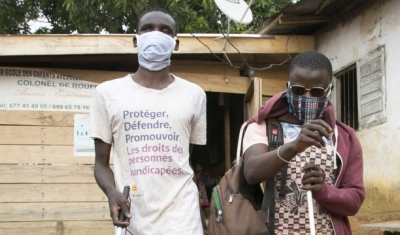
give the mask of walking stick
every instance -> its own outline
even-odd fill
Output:
[[[130,187],[129,186],[125,186],[123,191],[123,195],[124,195],[127,200],[129,196]],[[120,210],[119,215],[119,221],[125,221],[126,217],[125,216],[122,212],[122,210]],[[117,229],[115,233],[115,235],[122,235],[122,227],[117,227]]]
[[[314,219],[313,204],[312,193],[309,189],[307,192],[307,199],[309,215],[310,233],[311,235],[315,235],[315,224]]]

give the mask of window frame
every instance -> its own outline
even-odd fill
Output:
[[[381,46],[366,55],[334,72],[333,83],[336,89],[332,94],[332,99],[336,107],[336,113],[337,119],[342,121],[356,130],[366,129],[386,122],[386,76],[385,72],[386,68],[385,57],[385,46]],[[352,126],[342,120],[342,108],[343,104],[341,98],[341,91],[342,93],[341,84],[342,82],[340,77],[344,74],[355,69],[356,69],[357,108],[356,112],[358,117],[357,124]]]

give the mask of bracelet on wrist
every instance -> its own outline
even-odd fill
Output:
[[[280,153],[280,149],[282,146],[282,145],[278,147],[277,151],[277,155],[279,159],[286,163],[290,164],[295,167],[296,167],[296,165],[285,159],[281,157]]]

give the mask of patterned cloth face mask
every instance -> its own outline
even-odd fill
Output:
[[[292,94],[288,88],[286,95],[287,95],[287,99],[289,106],[289,112],[291,113],[304,123],[310,120],[317,119],[321,118],[328,104],[330,93],[330,91],[327,96],[321,97],[309,97],[298,95]]]
[[[145,33],[136,36],[137,40],[138,52],[138,61],[141,66],[150,71],[159,71],[165,68],[170,65],[170,58],[177,42],[170,36],[164,33],[157,31],[152,31]]]

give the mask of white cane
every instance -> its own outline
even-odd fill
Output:
[[[315,224],[314,219],[313,204],[312,193],[309,189],[307,192],[307,199],[309,215],[310,233],[310,235],[315,235]],[[337,128],[335,125],[335,133],[336,141],[334,147],[334,155],[332,156],[336,156],[337,141],[338,135]],[[335,167],[333,168],[336,169],[336,161],[334,160]]]
[[[115,235],[122,235],[122,228],[121,227],[117,227],[117,229],[115,233]]]
[[[123,191],[123,195],[124,195],[127,200],[129,196],[130,187],[129,186],[125,186]],[[122,227],[117,227],[117,229],[115,231],[115,235],[122,235]],[[125,217],[123,213],[122,214],[122,210],[120,210],[119,215],[119,219],[120,221],[124,221],[125,219]]]
[[[307,192],[307,199],[309,215],[310,235],[315,235],[315,224],[314,219],[313,204],[312,193],[309,189]]]

